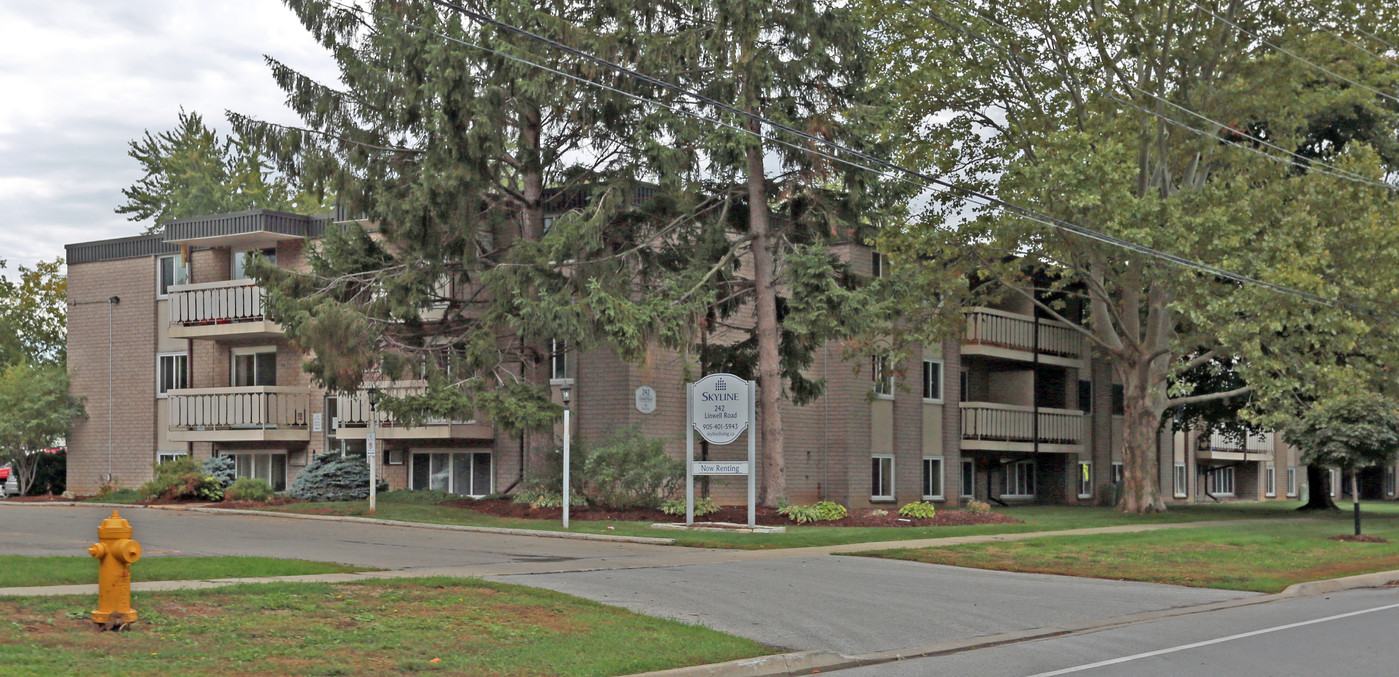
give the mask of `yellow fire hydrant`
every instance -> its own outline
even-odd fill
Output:
[[[99,542],[88,549],[89,554],[99,561],[99,586],[98,609],[91,612],[94,623],[105,624],[131,623],[137,621],[137,613],[130,605],[130,565],[141,558],[142,550],[140,543],[130,539],[133,534],[131,525],[114,510],[112,516],[103,521],[98,530]]]

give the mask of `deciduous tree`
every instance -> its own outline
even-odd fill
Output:
[[[1354,515],[1354,534],[1361,535],[1360,499],[1357,475],[1360,469],[1391,464],[1399,450],[1399,414],[1393,401],[1372,393],[1363,392],[1320,401],[1292,425],[1285,429],[1284,438],[1303,452],[1302,461],[1314,467],[1334,467],[1350,473]]]

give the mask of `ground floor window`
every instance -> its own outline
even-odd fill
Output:
[[[245,477],[265,480],[271,485],[274,491],[286,491],[286,474],[287,465],[285,453],[244,453],[234,452],[223,454],[233,457],[235,461],[235,475],[240,478]]]
[[[1083,499],[1091,498],[1092,494],[1092,484],[1093,480],[1092,473],[1092,462],[1078,462],[1078,498]]]
[[[1276,497],[1276,476],[1275,467],[1272,465],[1268,465],[1265,469],[1265,497]]]
[[[1175,497],[1182,498],[1187,497],[1188,479],[1187,467],[1185,463],[1176,463],[1174,466],[1174,478],[1173,493]]]
[[[876,455],[871,457],[871,483],[870,494],[871,500],[892,500],[894,496],[893,482],[894,462],[894,457],[890,455]]]
[[[940,500],[944,499],[943,488],[943,457],[923,457],[922,462],[923,473],[922,496],[925,500]]]
[[[417,490],[432,490],[468,496],[484,496],[492,492],[492,458],[490,452],[432,452],[412,454],[410,478],[410,488]]]
[[[1338,497],[1340,492],[1341,478],[1341,473],[1336,469],[1332,468],[1328,469],[1328,473],[1330,488],[1330,494],[1332,498]]]
[[[1007,466],[1003,476],[1002,497],[1033,497],[1035,493],[1035,465],[1033,461],[1020,461]]]
[[[1210,493],[1214,495],[1233,495],[1235,492],[1235,469],[1231,465],[1226,467],[1218,468],[1209,473],[1209,483]]]
[[[1112,462],[1112,482],[1115,484],[1120,484],[1124,483],[1124,468],[1122,462]]]
[[[1296,467],[1290,466],[1287,469],[1287,496],[1294,497],[1298,495],[1297,474]]]
[[[973,497],[975,488],[975,479],[974,462],[968,458],[961,461],[961,474],[960,497]]]
[[[157,451],[157,464],[162,464],[171,461],[177,460],[187,455],[187,452],[183,451]]]

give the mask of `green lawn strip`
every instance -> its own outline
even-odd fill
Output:
[[[1175,507],[1164,513],[1151,515],[1128,515],[1111,508],[1083,506],[1025,506],[995,509],[999,512],[1022,519],[1024,523],[947,527],[891,527],[879,528],[788,526],[785,534],[751,534],[692,531],[664,531],[650,528],[650,522],[582,521],[573,519],[570,531],[582,533],[674,538],[678,546],[753,549],[773,549],[963,536],[1035,532],[1124,525],[1173,523],[1246,519],[1304,519],[1310,515],[1295,511],[1298,502],[1270,502],[1254,504],[1239,503]],[[391,501],[378,503],[374,517],[389,520],[424,523],[561,531],[559,521],[501,518],[461,508],[428,503],[406,503]],[[299,513],[369,517],[366,501],[303,503],[267,507],[272,511]],[[1366,506],[1367,513],[1399,514],[1399,506],[1377,503],[1374,510]]]
[[[871,556],[986,569],[1140,581],[1222,589],[1279,592],[1291,584],[1389,570],[1399,569],[1399,519],[1392,514],[1371,516],[1365,520],[1365,533],[1391,539],[1387,544],[1335,542],[1328,537],[1352,533],[1350,521],[1334,513],[1324,518],[1289,522],[1187,528],[1135,533],[1050,537],[1022,541],[967,545],[941,548],[899,549],[858,554]]]
[[[775,653],[769,647],[702,627],[644,616],[556,592],[468,579],[436,578],[357,582],[344,584],[286,583],[246,584],[213,590],[137,593],[133,602],[141,620],[127,633],[96,632],[87,617],[93,600],[85,596],[0,598],[0,641],[9,675],[102,674],[117,670],[126,675],[377,675],[422,672],[450,675],[617,675],[718,662]]]
[[[136,582],[167,580],[196,580],[220,578],[243,578],[354,572],[372,570],[326,562],[255,557],[160,557],[142,557],[132,568],[132,580]],[[97,583],[97,561],[88,556],[51,556],[37,557],[0,555],[0,587],[24,587]]]

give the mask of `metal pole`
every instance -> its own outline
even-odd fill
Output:
[[[566,405],[563,414],[563,458],[562,481],[562,525],[564,529],[569,529],[570,508],[570,408]]]
[[[685,466],[686,476],[686,525],[694,525],[694,478],[693,469],[694,445],[693,406],[692,402],[693,394],[693,384],[688,384],[686,388],[686,410],[685,414],[686,446]]]
[[[755,403],[757,392],[757,381],[748,381],[749,390],[748,405],[748,467],[749,471],[748,492],[748,525],[750,529],[755,528],[756,524],[755,488],[757,472],[756,459],[756,449],[757,423],[755,417]]]
[[[107,483],[111,484],[114,478],[113,459],[113,419],[114,415],[113,402],[113,316],[115,305],[120,302],[119,296],[113,296],[108,299],[109,309],[108,392],[108,464]]]
[[[369,412],[369,430],[367,435],[366,454],[366,459],[369,469],[369,514],[375,514],[376,510],[377,486],[377,416],[372,393],[371,394]]]

